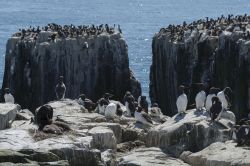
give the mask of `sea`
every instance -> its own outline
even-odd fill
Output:
[[[2,83],[4,69],[6,42],[8,38],[20,28],[27,28],[30,26],[43,26],[49,23],[83,25],[99,24],[120,25],[125,39],[127,41],[130,64],[130,67],[138,80],[141,82],[143,95],[148,96],[149,88],[149,77],[152,54],[151,46],[152,38],[162,27],[166,27],[170,24],[182,24],[183,21],[189,22],[206,17],[216,18],[222,15],[226,16],[229,14],[250,14],[250,0],[0,0],[0,86]]]

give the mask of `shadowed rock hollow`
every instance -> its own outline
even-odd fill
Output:
[[[250,43],[250,17],[245,15],[246,16],[238,16],[234,18],[230,17],[228,18],[222,17],[215,20],[199,20],[192,23],[175,26],[170,25],[168,28],[163,28],[153,37],[152,48],[153,55],[150,76],[150,96],[152,101],[158,102],[163,111],[167,115],[174,115],[176,112],[177,87],[182,84],[188,87],[192,87],[192,83],[202,82],[207,86],[207,90],[212,86],[214,86],[222,89],[228,86],[232,88],[234,101],[232,109],[238,118],[241,117],[246,116],[250,109],[249,100],[249,85]],[[195,92],[191,88],[192,93],[188,93],[189,101],[190,105],[194,103]]]
[[[71,30],[61,32],[57,26],[50,25],[51,29],[47,27],[46,31],[38,31],[31,29],[16,33],[8,40],[6,48],[5,67],[4,78],[2,88],[9,87],[17,102],[24,108],[35,108],[47,102],[55,99],[55,87],[60,75],[64,75],[64,82],[66,86],[66,97],[71,98],[77,98],[80,93],[84,93],[90,98],[95,100],[102,96],[103,93],[108,92],[112,93],[117,99],[121,99],[126,91],[129,90],[136,96],[140,96],[141,90],[140,83],[136,80],[129,68],[128,50],[127,45],[121,33],[115,30],[107,32],[103,29],[96,30],[97,28],[93,27],[89,28],[85,27],[80,30],[75,27],[65,27]],[[64,33],[67,33],[70,32],[66,37]]]

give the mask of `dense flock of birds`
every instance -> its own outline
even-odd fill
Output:
[[[206,35],[211,36],[219,36],[223,31],[234,32],[239,31],[237,32],[242,32],[242,38],[246,40],[250,40],[250,16],[246,14],[242,16],[243,15],[239,15],[235,16],[231,14],[226,17],[222,15],[216,19],[206,17],[205,19],[201,19],[197,21],[193,21],[192,23],[188,24],[184,21],[182,25],[169,25],[169,26],[165,28],[161,28],[158,34],[159,35],[165,34],[169,37],[172,42],[183,42],[185,38],[185,33],[188,32],[196,31],[200,33],[200,36],[205,33]]]
[[[38,34],[42,31],[48,31],[52,33],[50,37],[49,36],[48,41],[53,41],[57,38],[73,38],[82,37],[97,36],[103,33],[110,34],[118,33],[122,33],[122,31],[120,27],[120,25],[109,26],[108,24],[102,24],[98,26],[93,25],[89,26],[90,25],[83,25],[77,26],[70,24],[72,25],[63,25],[63,26],[53,23],[51,23],[46,26],[42,27],[39,26],[35,27],[30,26],[28,29],[19,29],[19,31],[12,36],[19,37],[21,37],[21,40],[28,39],[32,38],[30,39],[36,40],[38,36]]]

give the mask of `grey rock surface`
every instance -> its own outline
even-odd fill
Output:
[[[192,153],[187,151],[182,153],[183,154],[179,157],[183,160],[193,166],[235,166],[249,166],[250,164],[250,151],[249,147],[236,147],[236,143],[231,142],[233,141],[229,141],[224,143],[219,142],[211,144],[210,146],[197,153]]]
[[[199,111],[195,110],[189,110],[184,114],[178,114],[176,115],[166,122],[151,129],[148,133],[146,137],[146,146],[154,146],[162,148],[167,149],[169,153],[173,154],[174,156],[178,156],[184,151],[188,150],[194,152],[199,151],[208,146],[212,143],[217,142],[224,142],[231,139],[232,135],[231,127],[235,124],[235,121],[231,121],[227,119],[222,119],[217,122],[210,124],[208,112],[204,111]]]
[[[172,166],[189,166],[189,164],[184,163],[182,160],[171,157],[163,152],[161,149],[154,147],[150,147],[152,148],[140,148],[126,154],[122,157],[119,160],[119,166],[161,166],[165,165]]]
[[[17,104],[4,103],[0,103],[0,130],[1,130],[11,127],[11,125],[15,119],[18,111],[21,109],[20,106],[16,105]]]

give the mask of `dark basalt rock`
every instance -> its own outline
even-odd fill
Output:
[[[250,17],[245,15],[246,16],[238,16],[234,18],[220,18],[217,20],[204,21],[206,20],[199,20],[188,25],[172,26],[163,29],[153,37],[152,47],[153,55],[150,76],[150,94],[151,102],[158,102],[164,114],[172,116],[177,112],[176,103],[178,86],[182,84],[190,88],[186,90],[189,100],[189,105],[193,104],[196,93],[196,89],[193,88],[193,83],[201,82],[205,84],[208,92],[209,88],[213,86],[218,88],[223,89],[227,86],[231,87],[233,91],[233,105],[231,109],[235,114],[237,118],[245,116],[246,117],[250,109],[249,99],[250,77],[250,65],[250,36],[246,29],[249,29]],[[209,28],[203,25],[212,26]]]
[[[131,90],[134,96],[139,96],[141,92],[140,84],[131,74],[129,67],[128,51],[126,43],[121,33],[116,32],[108,33],[99,29],[98,34],[92,34],[84,31],[76,36],[61,37],[58,32],[46,29],[46,31],[30,32],[26,31],[25,35],[17,33],[10,38],[7,43],[6,50],[5,69],[3,83],[2,87],[9,87],[15,98],[15,101],[20,104],[23,108],[28,108],[33,109],[49,101],[56,99],[55,92],[55,87],[60,75],[64,75],[64,82],[66,86],[65,98],[76,98],[83,93],[89,98],[95,101],[101,97],[106,92],[112,93],[117,99],[121,99],[127,90]],[[52,35],[54,40],[49,40]],[[32,37],[35,33],[36,37]],[[83,47],[87,43],[87,47]]]

